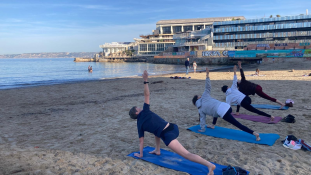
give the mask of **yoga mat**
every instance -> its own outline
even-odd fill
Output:
[[[271,119],[271,118],[263,116],[255,116],[243,114],[235,115],[233,112],[232,115],[234,118],[238,118],[252,121],[257,122],[265,123],[270,124],[275,124],[282,120],[282,118],[280,117],[275,116],[274,121],[270,121]]]
[[[289,108],[288,106],[284,106],[282,109],[278,109],[281,107],[276,105],[262,104],[251,104],[254,108],[269,109],[284,110],[290,109]],[[236,106],[236,104],[232,104],[235,106]]]
[[[134,152],[128,155],[128,156],[132,157],[136,159],[141,159],[155,164],[163,167],[179,171],[186,172],[190,174],[197,175],[207,175],[209,171],[207,167],[203,165],[190,161],[186,159],[175,153],[161,149],[161,155],[149,154],[149,152],[154,150],[154,148],[148,146],[143,149],[143,156],[144,157],[140,158],[134,156],[134,153],[140,153],[138,152]],[[217,167],[214,171],[214,175],[222,175],[222,169],[227,167],[228,166],[221,165],[211,162],[212,163]]]
[[[259,133],[260,135],[261,140],[260,141],[256,141],[256,137],[255,136],[240,130],[238,130],[226,128],[215,126],[215,129],[207,128],[207,126],[205,132],[199,132],[200,126],[198,125],[188,128],[188,130],[205,135],[221,138],[231,139],[232,140],[236,140],[244,142],[267,145],[272,146],[275,142],[276,140],[280,138],[281,137],[277,134],[276,134],[264,133],[266,134]]]

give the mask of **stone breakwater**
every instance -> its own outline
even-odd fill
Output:
[[[78,57],[73,60],[76,62],[145,62],[148,60],[144,57],[109,57],[93,58],[80,58]]]

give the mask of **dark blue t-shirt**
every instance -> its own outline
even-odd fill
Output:
[[[185,66],[188,67],[186,66],[190,66],[190,64],[188,60],[185,61]]]
[[[144,131],[146,131],[154,134],[155,136],[160,137],[160,135],[163,130],[164,129],[168,122],[167,122],[156,114],[151,111],[150,110],[150,105],[145,103],[144,102],[143,110],[138,114],[137,119],[137,126],[139,138],[144,137]]]

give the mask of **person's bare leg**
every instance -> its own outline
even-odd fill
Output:
[[[161,141],[159,137],[155,136],[156,147],[155,150],[154,150],[148,153],[153,154],[160,155],[161,154],[160,151],[160,141]]]
[[[282,106],[278,109],[281,109],[286,105],[278,100],[276,100],[276,103],[280,104]]]
[[[197,155],[191,153],[182,146],[177,139],[172,140],[168,146],[168,147],[181,156],[189,160],[194,162],[199,163],[208,167],[209,171],[208,175],[214,175],[214,172],[213,172],[216,167],[216,166],[208,161]]]
[[[260,141],[261,139],[258,133],[254,132],[253,131],[253,135],[257,136],[256,137],[256,141]]]

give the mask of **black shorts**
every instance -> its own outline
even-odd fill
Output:
[[[168,127],[161,132],[160,138],[162,139],[166,146],[168,146],[170,143],[172,141],[178,137],[179,135],[179,130],[177,125],[172,123],[170,123]]]

